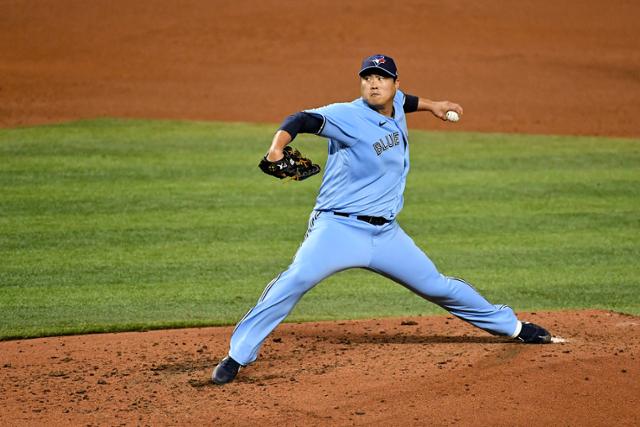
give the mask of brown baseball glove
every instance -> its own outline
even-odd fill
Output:
[[[265,155],[258,165],[261,170],[265,173],[280,179],[291,178],[289,179],[300,181],[319,173],[321,169],[318,164],[313,164],[311,160],[303,156],[297,149],[288,146],[283,149],[284,157],[278,161],[272,162],[268,160]]]

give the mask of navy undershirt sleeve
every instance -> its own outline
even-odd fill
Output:
[[[320,114],[305,112],[298,112],[287,117],[283,122],[279,128],[279,130],[285,130],[291,135],[292,140],[296,137],[298,133],[310,133],[317,134],[322,127],[324,119]],[[403,107],[404,113],[409,113],[417,111],[418,107],[419,98],[416,96],[405,94],[405,101]]]
[[[310,133],[317,134],[320,130],[324,120],[320,114],[304,112],[298,112],[287,117],[283,122],[279,128],[279,130],[284,130],[290,134],[293,140],[297,135],[299,133]]]
[[[418,110],[419,97],[407,94],[405,94],[405,99],[403,107],[403,109],[405,113],[410,113],[414,112]]]

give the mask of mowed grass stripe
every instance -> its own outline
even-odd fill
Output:
[[[0,131],[0,338],[106,331],[235,323],[259,297],[264,286],[289,263],[300,243],[321,179],[284,184],[262,174],[257,167],[276,126],[233,123],[110,120],[106,119]],[[640,140],[632,139],[420,132],[411,132],[411,168],[400,222],[445,274],[460,276],[475,284],[490,300],[524,310],[594,307],[640,314]],[[290,321],[431,314],[442,310],[387,280],[362,270],[351,270],[331,277],[306,295],[290,317]],[[320,137],[300,136],[294,145],[324,165],[327,146]]]

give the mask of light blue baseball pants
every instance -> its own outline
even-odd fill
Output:
[[[290,266],[269,283],[256,304],[238,323],[232,335],[229,355],[243,366],[255,361],[264,340],[291,311],[303,295],[321,281],[332,274],[350,268],[365,268],[392,279],[424,298],[444,308],[457,317],[493,334],[515,337],[522,327],[512,309],[508,306],[491,304],[466,282],[440,274],[432,262],[395,221],[381,226],[376,226],[352,217],[337,216],[330,212],[320,212],[314,211],[311,216],[307,233]]]

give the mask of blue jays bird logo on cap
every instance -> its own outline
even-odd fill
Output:
[[[387,63],[386,62],[385,57],[382,55],[376,55],[378,56],[374,56],[371,60],[376,66],[379,66],[381,64]]]
[[[381,54],[376,54],[364,59],[359,73],[360,76],[363,76],[367,74],[375,73],[382,74],[395,78],[397,77],[397,69],[394,61],[391,57]]]

